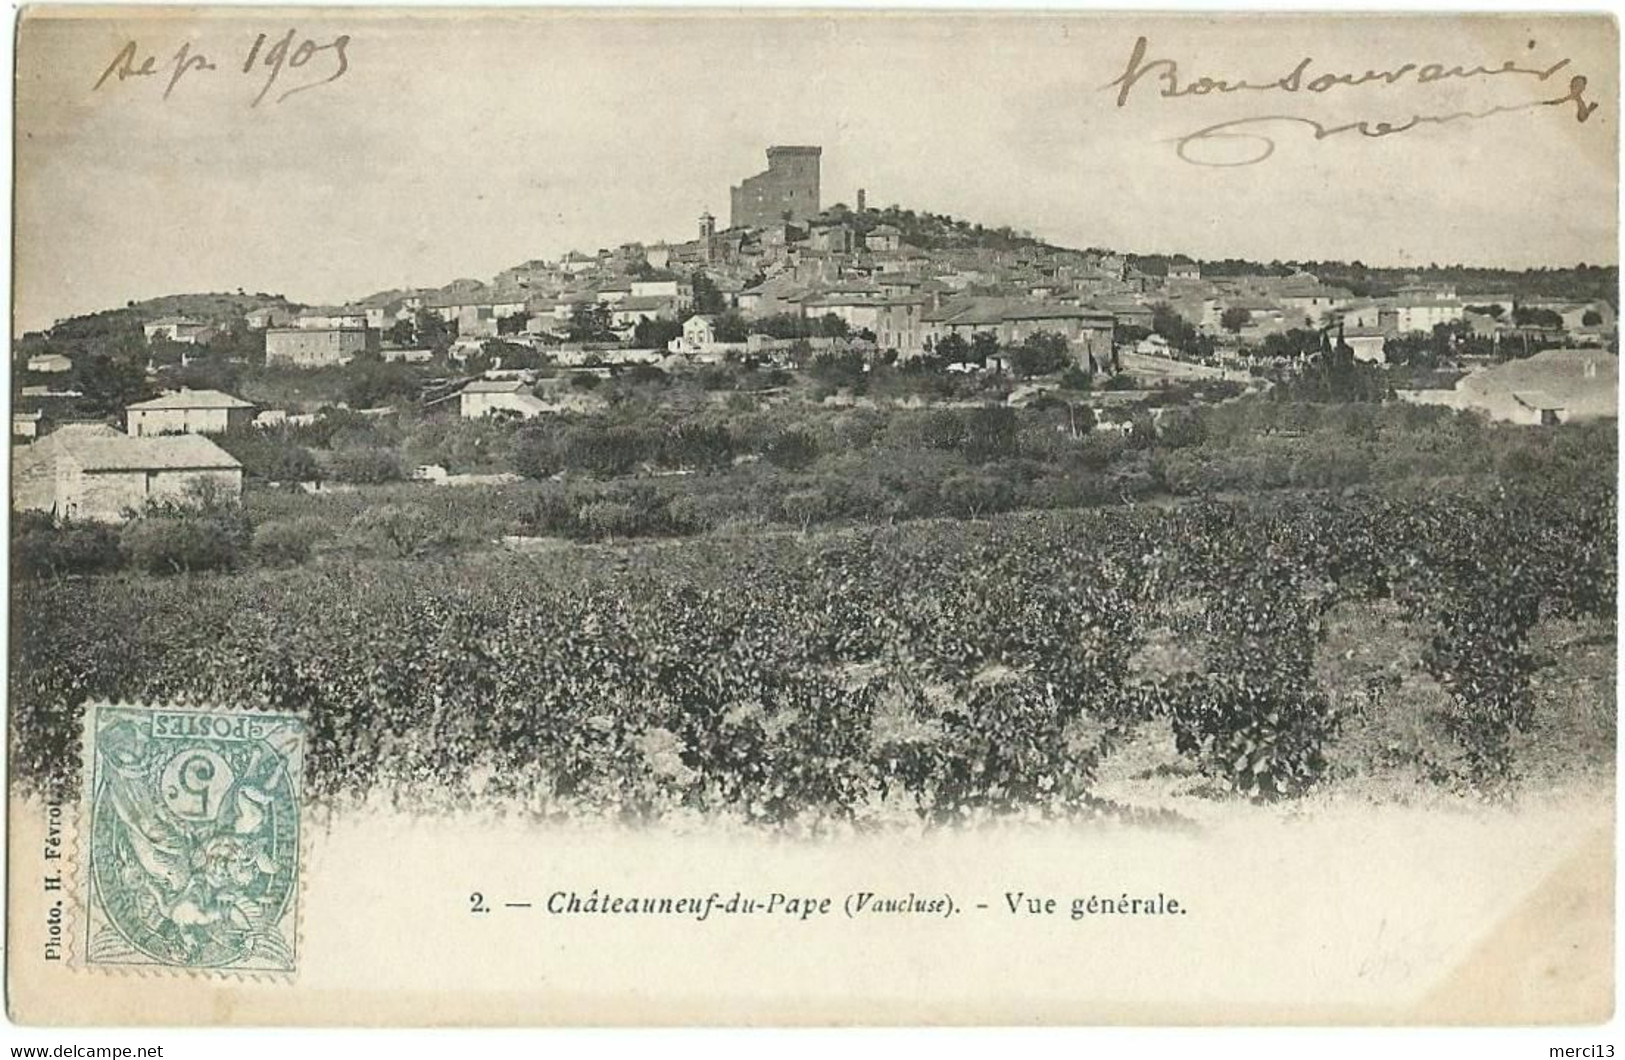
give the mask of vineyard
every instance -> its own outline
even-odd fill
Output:
[[[1612,631],[1616,580],[1614,484],[1600,473],[1594,487],[1412,498],[1366,494],[1293,498],[1266,506],[1218,504],[1015,515],[979,522],[932,521],[831,534],[695,540],[624,549],[571,547],[542,557],[504,554],[167,578],[132,575],[13,583],[13,773],[42,786],[73,783],[81,705],[90,699],[183,700],[306,711],[312,725],[307,788],[328,799],[421,795],[514,799],[540,813],[652,820],[674,813],[724,814],[773,826],[873,821],[882,809],[934,824],[1008,814],[1074,816],[1116,811],[1093,791],[1096,773],[1137,727],[1165,724],[1186,762],[1220,788],[1259,800],[1294,798],[1322,783],[1351,702],[1316,675],[1328,618],[1351,605],[1382,604],[1415,638],[1418,675],[1439,693],[1436,715],[1425,720],[1449,751],[1425,763],[1439,785],[1487,794],[1516,788],[1516,736],[1533,722],[1531,634],[1543,620],[1586,619]]]

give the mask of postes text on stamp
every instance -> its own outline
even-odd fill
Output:
[[[296,971],[300,856],[300,785],[304,745],[303,719],[284,713],[94,703],[87,708],[85,769],[88,831],[81,839],[80,868],[84,904],[83,963],[87,966],[253,973],[290,973]]]

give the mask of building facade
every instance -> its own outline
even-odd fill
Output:
[[[730,189],[730,227],[764,227],[785,221],[804,221],[820,213],[821,146],[774,146],[767,149],[768,169],[764,172],[745,179],[741,184]]]
[[[377,333],[363,327],[302,328],[272,328],[266,330],[266,364],[306,368],[331,366],[347,363],[356,356],[377,347]]]
[[[216,390],[184,390],[128,406],[126,410],[126,430],[131,437],[146,437],[165,434],[215,434],[246,429],[253,425],[256,409],[252,403]]]
[[[117,522],[156,503],[190,504],[202,486],[227,497],[241,497],[242,467],[235,458],[208,439],[195,435],[132,438],[105,426],[66,426],[30,446],[18,447],[13,456],[13,495],[16,508],[45,512],[63,519]]]
[[[207,323],[178,317],[166,317],[143,325],[144,336],[149,343],[159,339],[180,343],[198,343],[206,340],[211,329]]]
[[[525,418],[537,416],[548,410],[546,403],[535,397],[521,380],[490,380],[480,379],[470,383],[460,392],[459,405],[460,414],[463,418],[474,419],[498,413],[512,414]]]

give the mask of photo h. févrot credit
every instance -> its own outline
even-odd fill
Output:
[[[1596,1022],[1612,1012],[1617,540],[1617,27],[1594,16],[1214,16],[886,12],[44,8],[22,14],[17,47],[10,489],[8,997],[16,1020],[47,1023],[1010,1022]],[[1073,970],[1070,985],[1007,966],[1012,953]],[[875,989],[905,968],[918,992]],[[779,973],[753,976],[743,946]]]

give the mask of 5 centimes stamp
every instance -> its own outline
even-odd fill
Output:
[[[86,714],[85,794],[88,826],[79,850],[84,914],[83,964],[92,967],[214,971],[228,973],[291,973],[296,971],[300,859],[300,783],[305,742],[304,720],[288,713],[92,703]]]

